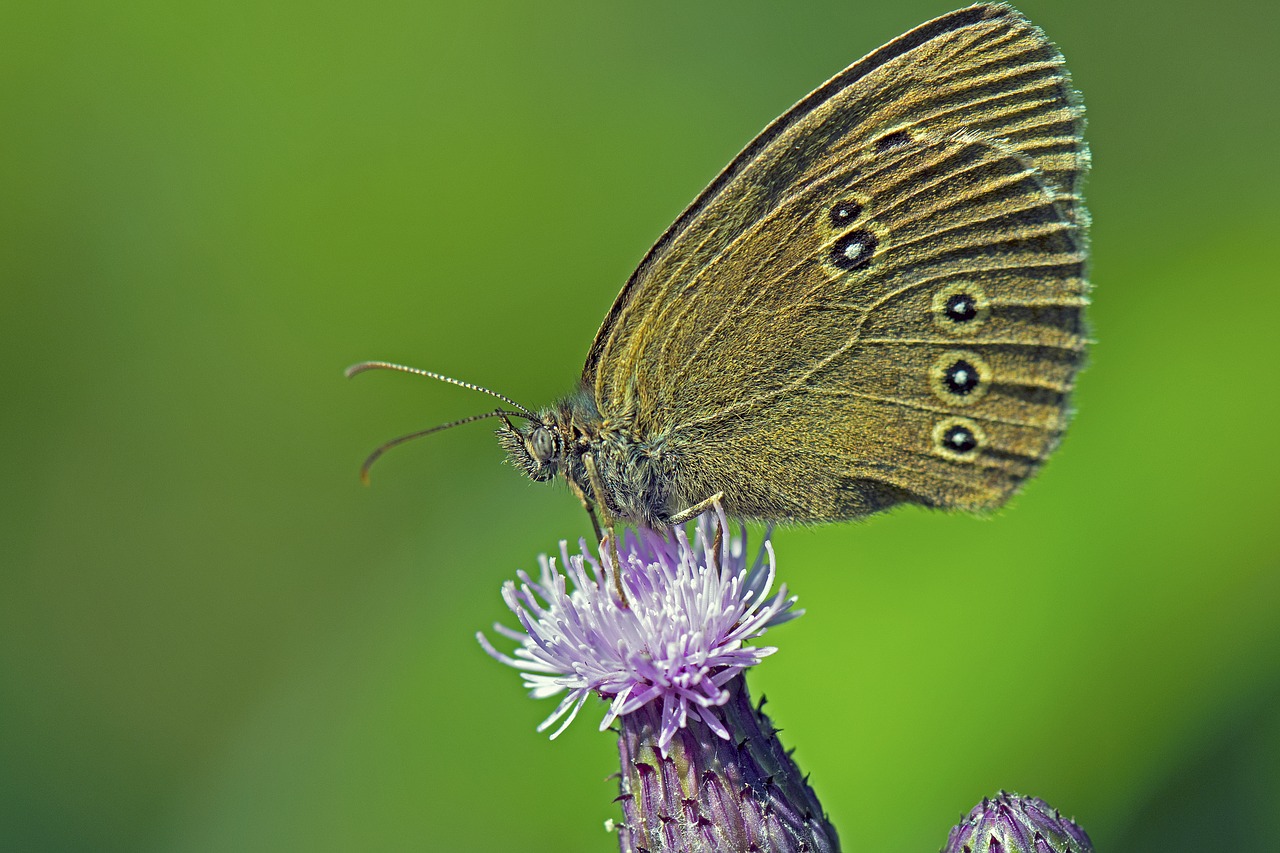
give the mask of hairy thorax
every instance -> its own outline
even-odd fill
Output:
[[[586,392],[568,398],[539,413],[538,418],[518,428],[508,423],[496,434],[515,465],[534,481],[546,481],[563,475],[573,491],[587,506],[601,510],[606,522],[612,520],[655,527],[668,524],[671,514],[681,508],[672,506],[676,455],[664,436],[646,436],[614,419],[603,417]]]

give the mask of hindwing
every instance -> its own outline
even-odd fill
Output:
[[[1065,425],[1068,395],[1082,357],[1087,217],[1078,192],[1088,161],[1081,110],[1057,51],[1040,32],[1007,6],[982,5],[952,13],[902,36],[839,74],[767,128],[684,213],[649,253],[615,303],[594,343],[582,377],[603,418],[665,454],[673,502],[691,505],[722,491],[729,511],[748,518],[821,521],[861,515],[903,500],[972,510],[999,505],[1049,454]]]

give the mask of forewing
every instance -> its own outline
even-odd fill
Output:
[[[1058,53],[1039,31],[1005,6],[977,6],[948,15],[908,33],[843,72],[769,127],[706,191],[652,250],[605,320],[583,374],[606,418],[620,419],[641,436],[662,436],[674,473],[674,499],[692,503],[724,490],[731,510],[748,517],[809,519],[853,517],[900,500],[972,508],[996,505],[1045,458],[1063,427],[1066,399],[1083,346],[1085,219],[1077,188],[1087,163],[1081,114]]]

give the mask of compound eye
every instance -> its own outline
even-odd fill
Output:
[[[538,463],[545,464],[551,460],[555,452],[555,444],[554,439],[550,431],[544,427],[536,426],[527,440],[530,453]]]

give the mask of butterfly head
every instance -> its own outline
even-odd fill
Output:
[[[533,480],[543,482],[553,479],[557,474],[564,459],[565,447],[559,424],[545,411],[539,418],[530,420],[519,428],[504,417],[504,425],[496,431],[499,443],[508,454],[513,464]]]

